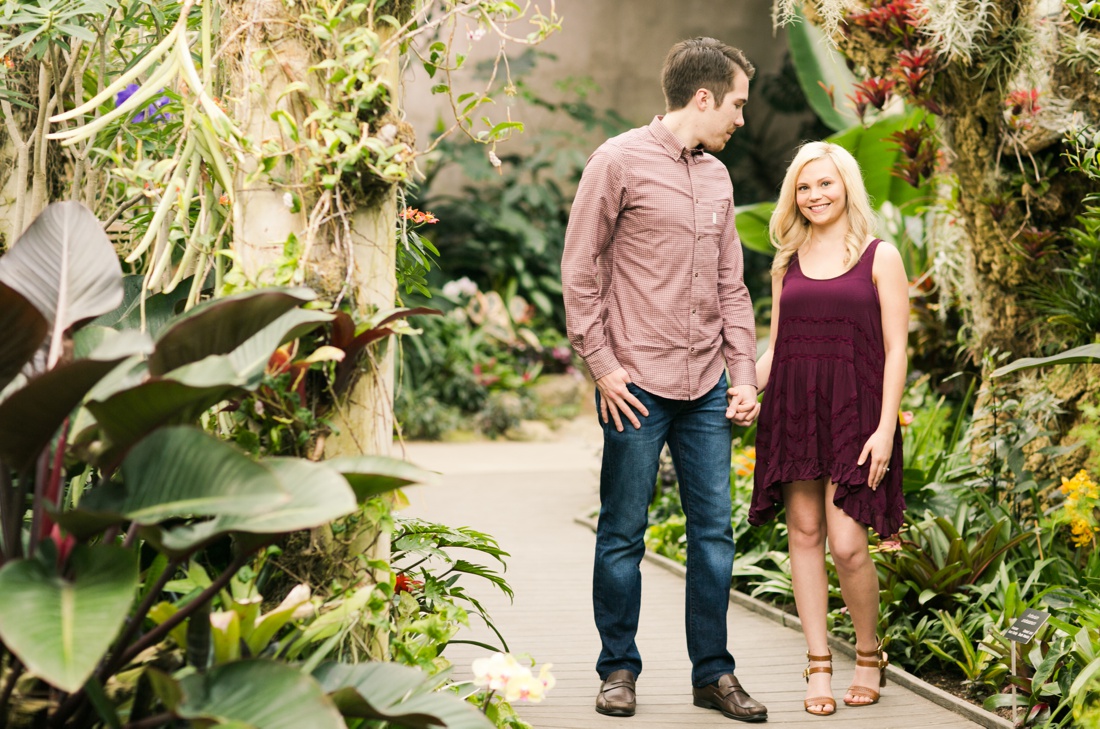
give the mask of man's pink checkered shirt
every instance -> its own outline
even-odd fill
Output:
[[[569,340],[596,380],[623,366],[635,384],[654,395],[677,400],[695,400],[716,386],[724,365],[729,369],[731,386],[756,385],[755,368],[756,341],[752,305],[743,277],[743,254],[734,224],[733,191],[728,171],[717,158],[697,150],[688,150],[657,116],[648,126],[635,129],[604,142],[588,159],[570,215],[562,264],[562,277]]]

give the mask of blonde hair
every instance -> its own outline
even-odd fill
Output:
[[[810,221],[803,215],[796,202],[797,180],[806,164],[824,158],[829,158],[835,165],[846,192],[846,211],[849,227],[845,240],[847,252],[845,258],[846,270],[857,264],[867,237],[875,232],[876,220],[857,161],[846,149],[830,142],[808,142],[801,147],[786,172],[775,209],[769,222],[769,234],[772,244],[777,250],[771,268],[772,276],[780,276],[785,273],[792,257],[811,237]]]

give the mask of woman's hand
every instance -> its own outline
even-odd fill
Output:
[[[870,456],[870,466],[868,478],[868,485],[874,492],[883,480],[888,470],[893,447],[893,432],[888,433],[877,429],[869,438],[862,451],[857,463],[862,466]]]

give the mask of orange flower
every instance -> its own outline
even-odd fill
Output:
[[[411,579],[406,575],[402,573],[396,576],[394,589],[395,593],[406,592],[411,593],[423,586],[423,582],[418,580]]]
[[[753,475],[756,463],[756,452],[755,447],[748,447],[733,456],[733,465],[735,474],[739,476],[745,477]]]
[[[418,224],[433,224],[440,221],[430,212],[422,212],[414,208],[406,208],[400,213],[400,217]]]

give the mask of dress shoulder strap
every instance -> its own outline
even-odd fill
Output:
[[[869,269],[873,268],[874,257],[878,246],[882,241],[878,238],[874,238],[867,246],[864,250],[858,265],[865,266]]]

